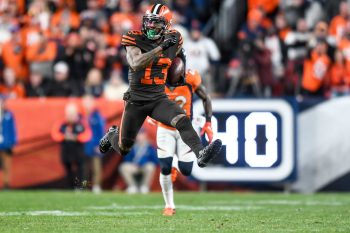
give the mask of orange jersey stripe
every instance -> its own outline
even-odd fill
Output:
[[[136,45],[136,42],[130,41],[131,40],[122,39],[122,44],[127,44]]]
[[[129,40],[134,41],[137,39],[127,36],[128,35],[123,35],[123,39],[128,39]]]

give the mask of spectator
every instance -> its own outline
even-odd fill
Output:
[[[41,34],[44,34],[48,32],[43,32],[38,21],[35,17],[31,17],[29,16],[25,18],[23,28],[22,26],[21,32],[23,39],[23,43],[25,46],[29,46],[33,44],[39,43],[41,39]]]
[[[309,51],[307,46],[309,41],[312,37],[312,34],[308,30],[306,22],[303,18],[299,18],[297,22],[297,26],[296,30],[288,32],[286,36],[284,41],[286,48],[286,58],[287,58],[285,75],[283,81],[284,94],[289,95],[297,95],[300,93],[301,77],[302,77],[304,61]]]
[[[227,74],[229,79],[231,79],[230,85],[226,95],[229,97],[238,96],[246,96],[246,95],[258,97],[262,96],[261,85],[260,80],[258,75],[257,64],[256,60],[257,56],[256,49],[257,51],[256,45],[254,41],[246,40],[242,40],[240,44],[238,51],[237,58],[232,59],[229,66]],[[263,54],[268,51],[262,50]],[[261,41],[260,42],[260,46],[262,46]]]
[[[84,143],[88,142],[91,138],[91,132],[89,128],[84,124],[79,114],[78,109],[76,105],[71,103],[66,106],[65,111],[65,120],[54,125],[52,129],[51,134],[53,140],[60,143],[61,155],[61,160],[66,172],[69,182],[71,188],[79,188],[84,184],[86,179],[85,174],[85,162],[84,147]]]
[[[122,34],[127,32],[130,30],[139,30],[141,27],[140,23],[142,19],[138,17],[133,10],[133,2],[130,0],[120,0],[119,3],[119,7],[120,11],[115,12],[111,17],[110,22],[114,32],[117,33]]]
[[[110,100],[122,100],[123,98],[124,93],[128,90],[129,86],[123,81],[122,74],[120,70],[114,70],[111,75],[110,78],[106,84],[104,88],[103,96],[107,99]]]
[[[56,2],[58,10],[52,15],[51,20],[51,24],[52,30],[57,36],[62,37],[66,35],[72,30],[76,30],[79,28],[80,24],[80,17],[78,13],[74,11],[74,1],[58,1]]]
[[[70,76],[73,80],[79,80],[82,84],[83,82],[83,78],[86,77],[87,73],[87,66],[89,69],[90,63],[89,65],[90,60],[89,56],[84,56],[83,47],[83,42],[81,37],[79,33],[75,32],[72,32],[67,35],[65,42],[65,45],[62,60],[66,62],[69,66]],[[88,63],[84,61],[89,60]]]
[[[54,79],[49,91],[48,95],[54,97],[64,97],[79,96],[79,90],[76,86],[75,82],[69,78],[69,70],[68,65],[64,62],[58,62],[54,67]]]
[[[191,26],[192,21],[195,17],[194,12],[191,7],[191,1],[189,0],[175,0],[173,1],[172,2],[172,9],[177,12],[180,17],[182,18],[179,22],[184,26],[187,28],[190,28]]]
[[[79,32],[82,46],[81,49],[81,55],[82,60],[78,61],[84,65],[81,67],[83,76],[81,77],[86,77],[88,71],[94,67],[101,69],[103,69],[105,64],[104,58],[105,58],[103,49],[105,49],[106,45],[106,39],[104,35],[99,32],[94,28],[90,28],[85,26],[81,27]]]
[[[298,18],[296,30],[291,31],[287,33],[284,42],[287,47],[287,57],[289,61],[298,61],[303,60],[306,56],[308,51],[307,50],[307,46],[308,42],[311,38],[311,34],[308,31],[307,25],[305,19],[301,18],[299,20]]]
[[[253,9],[248,12],[247,21],[245,24],[243,24],[240,30],[238,35],[239,39],[244,40],[253,41],[259,37],[263,37],[263,36],[265,32],[262,24],[263,20],[263,14],[261,10],[257,9]]]
[[[99,97],[102,95],[103,91],[102,78],[102,74],[100,70],[95,68],[92,68],[88,73],[85,83],[85,94],[91,95],[95,97]]]
[[[28,45],[26,52],[26,58],[29,64],[30,64],[30,68],[33,69],[33,66],[38,67],[40,67],[40,72],[46,77],[52,77],[52,65],[56,57],[57,53],[57,48],[56,43],[52,41],[48,41],[48,39],[42,34],[40,34],[39,42]]]
[[[276,9],[278,7],[279,1],[280,0],[248,0],[248,8],[249,10],[259,8],[265,9],[263,10],[268,13],[273,13]]]
[[[263,96],[267,97],[271,96],[273,86],[274,86],[275,81],[273,73],[273,65],[271,57],[272,57],[271,51],[266,47],[263,40],[258,38],[255,42],[254,61],[259,79],[260,86],[261,90]]]
[[[85,144],[85,154],[92,159],[92,184],[93,182],[92,191],[97,194],[101,193],[102,169],[102,155],[99,150],[99,140],[103,137],[105,130],[105,121],[97,108],[96,109],[95,102],[93,96],[85,96],[83,100],[83,104],[90,129],[91,129],[92,135],[91,139]]]
[[[148,193],[155,173],[155,169],[157,162],[157,156],[155,148],[149,144],[147,135],[144,129],[141,129],[137,137],[136,142],[132,149],[126,157],[125,155],[123,162],[120,166],[120,172],[125,181],[128,186],[126,190],[129,193],[135,193],[139,191],[142,193]],[[141,175],[141,183],[139,188],[138,186],[135,177],[137,175]]]
[[[40,72],[33,70],[30,74],[29,81],[26,85],[25,87],[26,89],[26,96],[29,97],[46,97],[49,91],[50,85],[50,80],[44,78],[42,74]]]
[[[350,77],[349,70],[347,70],[344,57],[341,51],[340,50],[336,50],[335,55],[334,61],[335,61],[331,68],[330,75],[329,85],[330,87],[331,97],[335,97],[349,95],[350,91],[349,89],[350,87]]]
[[[339,15],[336,16],[331,20],[329,28],[329,35],[333,37],[338,41],[343,37],[346,25],[349,18],[349,6],[347,2],[345,1],[341,1],[339,7]]]
[[[283,75],[284,71],[283,62],[282,47],[282,43],[279,38],[276,32],[275,28],[271,27],[269,30],[265,39],[264,46],[267,49],[271,52],[271,59],[273,71],[273,76],[278,79],[281,79]]]
[[[3,74],[4,84],[0,84],[0,94],[4,96],[6,96],[6,98],[21,98],[25,97],[25,90],[22,84],[18,83],[16,79],[15,72],[10,68],[5,68],[3,72]]]
[[[82,12],[81,12],[80,16],[82,21],[82,25],[86,26],[90,28],[95,28],[101,31],[107,32],[108,28],[108,23],[106,15],[101,6],[101,3],[97,0],[87,0],[87,9]]]
[[[12,32],[12,38],[3,45],[2,50],[2,60],[5,66],[10,68],[13,69],[17,78],[24,81],[28,76],[28,68],[25,62],[25,47],[23,46],[23,42],[20,34],[18,29],[17,29]]]
[[[337,43],[335,39],[328,34],[328,25],[326,22],[322,21],[321,21],[317,23],[314,29],[313,34],[308,44],[308,47],[311,49],[315,48],[315,47],[320,39],[326,42],[327,46],[327,55],[332,58],[335,50],[335,47]]]
[[[315,48],[311,52],[310,59],[305,60],[304,65],[304,70],[302,82],[303,94],[306,96],[312,96],[321,97],[325,94],[323,93],[324,89],[324,83],[327,77],[329,66],[330,68],[330,59],[327,54],[327,43],[325,40],[319,39],[317,43]]]
[[[173,28],[178,31],[179,31],[182,36],[184,40],[185,41],[189,39],[190,38],[189,33],[189,32],[185,26],[181,25],[182,19],[180,14],[179,14],[175,11],[173,11],[173,15],[172,28]]]
[[[36,0],[35,0],[30,3],[28,11],[28,15],[36,22],[37,22],[39,26],[41,31],[45,31],[49,30],[51,13],[50,12],[48,8],[48,1]]]
[[[287,35],[291,30],[291,29],[287,22],[284,14],[283,13],[279,13],[275,18],[275,24],[278,35],[281,41],[285,41],[285,39]]]
[[[5,102],[4,98],[0,98],[0,123],[1,127],[0,136],[0,154],[3,172],[3,188],[7,190],[10,186],[11,166],[12,162],[12,158],[13,148],[17,142],[16,127],[14,118],[13,113],[6,109]]]
[[[324,13],[323,2],[319,1],[311,1],[307,2],[307,8],[305,12],[305,17],[307,24],[309,28],[313,28],[317,23],[318,22],[324,19]]]
[[[344,56],[346,64],[347,70],[350,71],[350,22],[349,22],[344,29],[344,33],[342,37],[339,42],[338,41],[337,47],[342,53]]]
[[[207,88],[209,92],[214,92],[214,80],[212,80],[212,75],[210,74],[211,68],[210,66],[211,62],[217,62],[220,60],[221,56],[217,46],[213,40],[209,38],[202,35],[200,28],[200,24],[197,20],[192,23],[191,35],[191,39],[186,40],[183,46],[186,52],[187,57],[186,68],[189,69],[196,70],[201,74],[199,75],[203,78],[203,82]]]
[[[284,12],[286,20],[288,25],[294,28],[295,28],[297,23],[297,19],[301,18],[305,18],[305,12],[307,8],[307,4],[306,1],[302,0],[281,0],[280,3],[280,8],[282,12]]]
[[[5,43],[11,39],[11,30],[12,30],[19,26],[13,23],[13,18],[8,14],[3,13],[3,14],[0,15],[0,45],[4,44]]]

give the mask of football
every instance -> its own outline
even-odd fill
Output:
[[[167,83],[171,85],[174,85],[178,83],[185,71],[185,67],[184,63],[181,58],[177,57],[175,57],[172,62],[172,64],[169,69],[168,72],[167,79]]]

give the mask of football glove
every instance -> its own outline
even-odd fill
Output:
[[[213,136],[213,132],[211,124],[211,122],[206,122],[201,131],[200,135],[203,136],[205,133],[207,136],[210,144],[212,142]]]
[[[172,35],[174,36],[171,36],[163,41],[162,44],[158,45],[161,47],[163,51],[174,45],[178,42],[178,38],[177,40],[176,36]]]

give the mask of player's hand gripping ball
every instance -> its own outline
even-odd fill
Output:
[[[183,85],[184,79],[185,70],[185,66],[181,58],[177,57],[176,56],[173,60],[171,65],[168,71],[167,79],[167,83],[171,86],[174,86]]]
[[[163,49],[161,50],[165,50],[174,45],[178,42],[178,39],[174,36],[170,36],[170,37],[164,40],[162,44],[160,44],[160,47]]]

